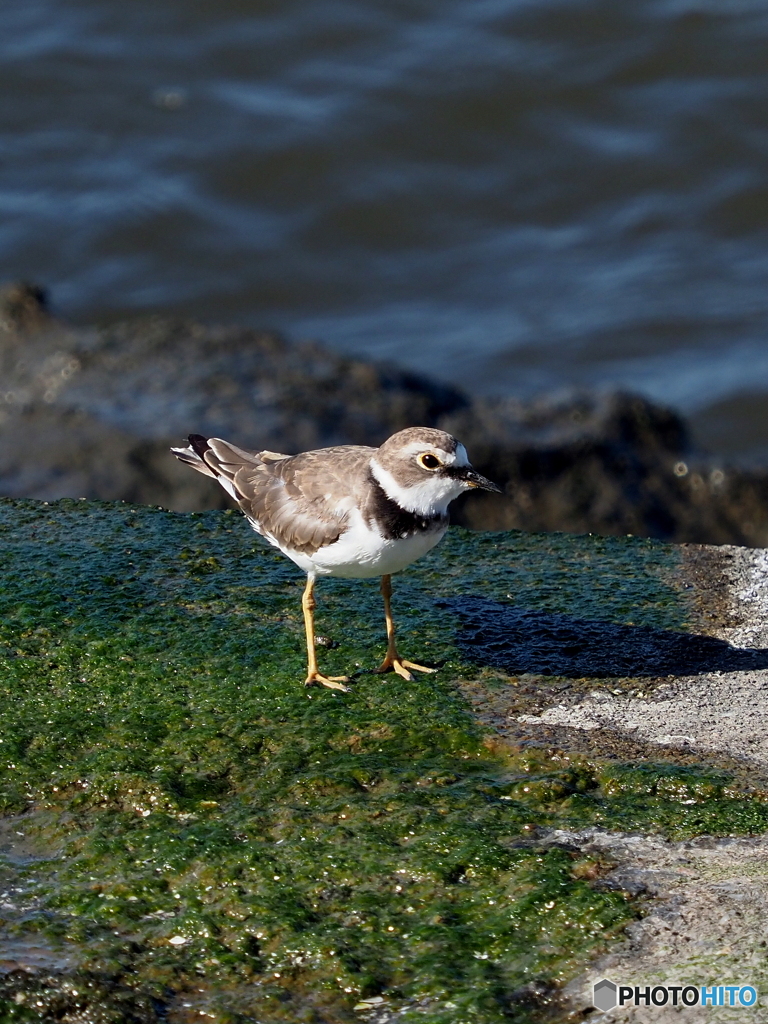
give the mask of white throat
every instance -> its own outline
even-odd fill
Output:
[[[412,513],[428,517],[445,514],[450,503],[466,489],[466,484],[462,481],[445,477],[436,476],[428,478],[418,484],[407,487],[398,483],[389,471],[383,468],[373,457],[370,464],[372,474],[387,496],[401,508]]]

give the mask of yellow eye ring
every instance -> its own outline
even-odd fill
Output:
[[[432,453],[427,452],[418,457],[418,463],[423,468],[431,471],[439,468],[442,464],[439,458],[438,458]]]

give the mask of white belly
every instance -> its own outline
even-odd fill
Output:
[[[347,531],[334,543],[321,548],[311,556],[282,548],[283,552],[305,571],[314,573],[320,576],[332,576],[346,578],[369,578],[398,572],[431,550],[444,536],[447,526],[442,526],[432,531],[418,533],[403,539],[387,540],[376,531],[368,528],[358,512]]]

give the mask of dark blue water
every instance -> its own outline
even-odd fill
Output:
[[[768,7],[764,0],[532,0],[303,0],[8,0],[0,6],[0,279],[26,277],[49,287],[57,311],[79,323],[145,309],[183,311],[211,320],[277,327],[352,352],[390,358],[480,392],[528,395],[553,388],[625,386],[672,404],[692,417],[700,442],[729,457],[768,463]]]

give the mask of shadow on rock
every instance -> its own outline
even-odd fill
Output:
[[[461,596],[438,602],[458,615],[462,623],[457,639],[463,652],[472,662],[501,669],[510,674],[531,673],[579,678],[588,677],[684,676],[713,671],[733,671],[768,668],[768,650],[734,648],[725,641],[713,637],[598,621],[582,620],[566,615],[531,610],[476,597]]]

